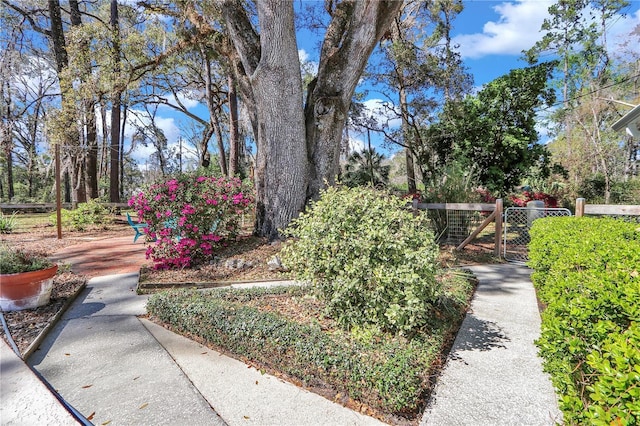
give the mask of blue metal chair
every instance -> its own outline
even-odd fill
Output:
[[[135,223],[132,219],[129,213],[128,212],[126,213],[128,224],[134,229],[135,233],[135,234],[133,242],[134,244],[140,236],[144,236],[146,234],[142,231],[146,228],[148,228],[148,224],[144,223]]]

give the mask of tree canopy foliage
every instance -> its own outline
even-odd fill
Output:
[[[200,168],[202,173],[252,178],[256,192],[256,233],[273,238],[338,176],[346,132],[351,124],[382,134],[389,146],[403,148],[410,192],[419,178],[425,186],[439,187],[452,169],[501,194],[527,181],[547,179],[550,155],[568,171],[568,179],[554,175],[567,194],[576,195],[585,182],[603,182],[603,199],[609,200],[617,187],[638,175],[639,142],[611,132],[610,125],[625,112],[624,108],[605,99],[621,99],[634,104],[638,99],[638,60],[624,51],[611,52],[605,36],[607,28],[625,8],[626,1],[561,0],[552,5],[541,42],[525,53],[532,66],[508,73],[471,94],[473,82],[452,39],[453,22],[465,5],[461,0],[432,1],[350,0],[304,3],[236,0],[167,2],[155,0],[133,2],[60,0],[1,1],[0,64],[3,80],[0,90],[2,121],[0,199],[16,201],[52,201],[55,147],[59,147],[65,199],[75,204],[92,198],[114,202],[128,197],[145,183],[181,170]],[[364,80],[387,96],[383,111],[388,123],[376,123],[353,102],[365,97],[355,91]],[[318,38],[317,62],[300,60],[297,33],[302,26]],[[548,149],[538,143],[544,109],[551,139]],[[173,110],[181,127],[167,131],[166,109]],[[133,159],[136,148],[146,148],[144,159]],[[538,59],[549,55],[558,61],[538,64]],[[551,107],[555,93],[561,102]]]
[[[540,163],[548,165],[548,153],[543,145],[538,144],[539,135],[536,129],[536,118],[539,108],[553,103],[555,99],[555,92],[546,85],[555,64],[551,62],[527,68],[511,70],[507,75],[500,77],[484,86],[475,96],[468,96],[459,102],[450,102],[442,113],[440,121],[427,129],[427,140],[438,148],[440,161],[444,163],[455,161],[476,176],[479,183],[497,194],[504,195],[521,183],[522,179],[533,165]],[[426,157],[422,161],[430,161]]]

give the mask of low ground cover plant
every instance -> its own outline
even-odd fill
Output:
[[[394,423],[394,418],[416,418],[423,407],[432,384],[431,378],[442,364],[444,355],[461,322],[474,285],[465,277],[450,275],[442,278],[446,290],[438,309],[430,310],[430,323],[410,339],[389,333],[356,327],[349,333],[323,314],[326,308],[311,287],[289,287],[221,290],[215,289],[205,292],[187,290],[157,293],[150,298],[147,308],[149,313],[158,320],[171,326],[174,330],[192,336],[270,371],[278,371],[312,389],[332,390],[343,395],[343,401],[356,408],[363,403],[384,420]]]
[[[542,314],[542,334],[537,342],[545,365],[560,396],[560,407],[568,424],[637,424],[640,418],[640,226],[636,223],[627,223],[616,219],[567,217],[536,220],[530,232],[532,239],[529,249],[530,265],[535,271],[532,278],[541,302],[547,305]]]
[[[156,269],[179,269],[200,264],[212,258],[216,247],[236,237],[239,229],[242,215],[248,212],[253,202],[252,191],[238,179],[221,178],[183,174],[163,182],[153,184],[130,199],[128,204],[136,210],[140,221],[146,222],[149,226],[146,231],[153,244],[149,245],[146,257],[152,259]]]

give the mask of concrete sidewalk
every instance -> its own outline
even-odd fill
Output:
[[[135,294],[137,273],[95,277],[28,361],[72,406],[95,424],[126,425],[224,425],[381,425],[379,421],[346,408],[277,378],[266,374],[138,317],[144,314],[147,297]],[[554,392],[542,368],[533,342],[539,333],[539,319],[535,296],[527,268],[514,265],[486,265],[472,268],[480,280],[479,287],[436,388],[436,392],[420,423],[430,425],[501,425],[506,424],[549,425],[560,419]],[[5,400],[7,376],[5,366],[10,364],[35,380],[32,372],[17,358],[5,357],[6,347],[2,352],[2,424],[66,424],[70,419],[61,408],[62,421],[29,421],[27,416],[53,414],[55,401],[41,405],[41,400],[27,407],[22,401],[20,394],[36,392],[22,386],[22,379],[10,374],[12,400]]]
[[[470,268],[480,281],[470,309],[460,329],[429,405],[423,416],[421,425],[553,425],[561,422],[562,417],[557,406],[557,397],[548,377],[544,372],[533,341],[540,335],[540,319],[535,291],[530,280],[530,271],[527,267],[511,264],[474,266]]]
[[[77,425],[76,420],[63,406],[49,390],[13,351],[4,340],[0,338],[0,424],[5,425]]]
[[[264,374],[237,361],[137,317],[144,314],[147,297],[136,295],[137,274],[125,274],[95,278],[90,281],[85,291],[28,361],[74,407],[95,424],[126,425],[220,425],[224,424],[235,425],[378,425],[382,423],[272,376]]]

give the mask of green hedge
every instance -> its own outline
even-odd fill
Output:
[[[295,297],[314,297],[309,288],[277,288],[234,290],[217,290],[208,292],[184,291],[154,294],[150,299],[147,307],[149,314],[170,325],[179,332],[197,336],[215,345],[301,380],[306,386],[328,386],[340,393],[382,411],[404,416],[416,415],[423,406],[426,391],[429,387],[429,373],[442,348],[444,338],[442,334],[434,333],[437,337],[426,336],[410,340],[383,335],[370,339],[355,339],[345,332],[326,333],[317,322],[302,324],[271,312],[263,312],[247,303],[250,299],[286,292]],[[460,305],[457,314],[447,319],[450,324],[460,320],[463,310]]]
[[[560,396],[560,406],[567,424],[639,424],[640,413],[640,225],[607,218],[581,218],[569,217],[540,219],[535,221],[530,233],[529,264],[534,270],[532,278],[540,299],[546,307],[542,314],[542,335],[537,342],[545,365]]]

